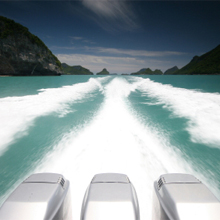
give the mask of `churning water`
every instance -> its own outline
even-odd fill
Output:
[[[140,207],[141,219],[150,219],[153,187],[153,183],[161,174],[174,172],[189,173],[193,174],[207,185],[219,199],[220,196],[220,76],[154,76],[148,77],[118,76],[95,77],[83,76],[62,76],[60,77],[35,77],[1,78],[0,83],[1,88],[0,101],[0,181],[1,203],[15,187],[29,175],[38,172],[51,172],[62,173],[71,183],[73,219],[79,219],[82,200],[86,189],[94,175],[98,173],[113,172],[127,174],[136,189]]]

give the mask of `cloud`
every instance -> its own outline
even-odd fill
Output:
[[[53,50],[74,50],[77,48],[72,46],[71,47],[69,46],[64,46],[66,47],[60,46],[51,46],[50,49]]]
[[[96,43],[83,37],[75,36],[69,36],[69,37],[71,40],[71,44],[74,44],[75,40],[76,41],[78,42],[76,43],[81,42],[88,44],[96,44]]]
[[[143,57],[157,57],[179,55],[185,55],[186,53],[174,51],[155,51],[139,50],[121,49],[113,48],[95,47],[85,47],[86,49],[91,51],[95,51],[98,53],[108,54],[117,55],[124,55],[136,57],[138,56]]]
[[[69,37],[72,38],[74,40],[82,40],[84,38],[82,37]]]
[[[188,56],[189,54],[181,52],[175,51],[158,51],[138,50],[114,48],[98,47],[93,47],[85,46],[83,47],[68,47],[52,48],[55,49],[65,49],[67,53],[58,52],[57,57],[62,63],[66,63],[70,65],[80,65],[91,70],[94,74],[100,71],[104,68],[106,68],[112,73],[129,73],[136,72],[143,68],[151,68],[152,70],[159,69],[164,71],[173,66],[178,65],[179,68],[186,64],[182,61],[182,58]]]
[[[119,29],[123,29],[132,31],[133,30],[138,28],[139,26],[137,20],[137,18],[131,6],[130,6],[128,1],[112,0],[82,0],[83,5],[97,16],[95,20],[103,29],[113,31],[111,30]]]
[[[82,0],[84,6],[85,6],[91,10],[98,15],[104,17],[111,18],[115,18],[119,17],[123,18],[127,18],[127,12],[131,13],[126,7],[124,3],[124,2],[117,1],[101,0],[92,0],[94,1],[88,0]]]
[[[165,69],[169,68],[171,64],[169,62],[161,60],[153,59],[145,59],[134,57],[129,57],[101,56],[91,55],[79,54],[57,54],[56,56],[62,63],[66,63],[70,65],[80,65],[91,70],[94,74],[98,72],[104,68],[106,68],[112,73],[130,73],[135,72],[141,69],[142,68],[149,67],[153,69],[154,69],[158,68],[163,69],[165,65]]]
[[[57,56],[61,61],[65,61],[69,63],[72,63],[72,65],[77,65],[77,63],[89,63],[102,64],[100,65],[106,64],[110,64],[121,63],[128,64],[134,61],[137,61],[136,58],[122,57],[101,56],[79,54],[58,54]],[[139,62],[141,62],[140,60]]]
[[[58,54],[57,56],[60,61],[66,63],[70,65],[81,65],[89,69],[93,72],[96,73],[103,69],[103,68],[107,68],[111,73],[115,72],[119,73],[126,72],[130,72],[132,68],[133,69],[137,69],[137,63],[141,64],[144,61],[138,60],[135,59],[137,58],[120,57],[102,56],[89,55],[79,54]]]
[[[178,56],[187,55],[187,53],[175,51],[155,51],[141,50],[123,49],[114,48],[98,47],[92,47],[88,46],[80,47],[60,47],[54,46],[50,48],[52,49],[56,49],[73,50],[81,50],[81,52],[83,52],[87,54],[89,53],[106,55],[117,56],[117,57],[123,55],[121,56],[136,57],[161,57],[174,56]]]

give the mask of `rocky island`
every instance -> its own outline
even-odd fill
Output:
[[[162,71],[157,69],[153,71],[149,68],[144,68],[138,71],[139,72],[131,73],[131,75],[161,75],[164,73]]]
[[[172,74],[180,69],[176,66],[173,67],[168,69],[164,72],[164,75],[168,75]]]
[[[109,75],[110,74],[105,67],[101,72],[96,73],[96,75]]]
[[[38,37],[30,33],[28,29],[20,24],[13,21],[13,20],[0,16],[0,75],[23,76],[31,76],[42,75],[40,76],[49,75],[58,75],[62,74],[62,70],[60,61],[57,58]]]
[[[66,75],[93,75],[93,74],[90,70],[83,67],[79,65],[75,66],[71,66],[65,63],[62,63],[62,68],[65,76]]]

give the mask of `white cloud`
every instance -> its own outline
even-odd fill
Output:
[[[170,63],[168,63],[165,61],[158,60],[152,59],[144,59],[132,57],[125,57],[103,56],[87,55],[83,54],[58,54],[57,56],[59,60],[63,63],[66,63],[70,65],[80,65],[91,70],[94,74],[100,71],[104,68],[107,68],[110,73],[129,73],[136,72],[142,68],[149,67],[153,69],[165,67],[163,66],[167,64],[167,68],[170,67]]]
[[[94,13],[98,16],[98,19],[95,19],[98,24],[103,28],[107,30],[113,30],[116,28],[131,30],[138,28],[139,26],[137,23],[135,14],[132,9],[132,7],[129,7],[128,1],[112,0],[82,0],[83,5]],[[112,25],[109,25],[109,21],[114,22],[115,22],[114,28]]]
[[[174,51],[155,51],[139,50],[121,49],[112,48],[96,47],[85,47],[87,50],[94,51],[101,53],[109,54],[120,55],[125,55],[132,56],[137,57],[135,56],[152,57],[168,56],[177,55],[184,55],[185,53]]]
[[[102,0],[103,1],[95,0],[94,1],[88,0],[84,0],[82,1],[84,5],[85,6],[97,14],[106,17],[114,17],[121,16],[122,12],[119,11],[120,6],[119,2],[115,1],[114,3],[114,1]]]
[[[84,38],[82,37],[78,37],[74,36],[76,37],[69,37],[72,38],[74,40],[82,40]]]
[[[81,42],[88,44],[94,44],[96,43],[92,41],[83,37],[77,36],[69,36],[69,37],[71,40],[71,44],[73,44],[75,43],[76,40],[78,42],[76,43]]]
[[[61,61],[65,60],[67,62],[72,64],[73,65],[78,63],[82,63],[86,64],[87,63],[104,64],[110,64],[121,63],[128,64],[135,61],[136,62],[137,62],[136,58],[122,57],[118,57],[100,56],[89,55],[79,54],[58,54],[57,56]],[[141,62],[140,59],[139,62]]]
[[[178,56],[180,57],[186,55],[186,53],[179,52],[175,51],[154,51],[140,50],[122,49],[99,47],[90,47],[66,47],[62,49],[71,50],[80,51],[75,54],[67,54],[61,53],[57,55],[58,59],[63,63],[66,63],[70,65],[80,65],[91,70],[94,74],[100,71],[104,68],[106,68],[112,73],[129,73],[136,72],[143,68],[151,68],[152,70],[159,69],[163,71],[176,65],[181,68],[185,64],[173,58]],[[56,48],[61,49],[63,48]]]
[[[59,49],[64,50],[74,50],[77,48],[73,46],[69,47],[70,46],[65,47],[57,46],[53,46],[49,48],[52,50],[61,50]]]
[[[58,49],[73,50],[80,49],[81,51],[93,53],[98,54],[103,54],[105,55],[110,54],[111,56],[115,55],[116,56],[125,55],[131,57],[158,57],[177,56],[186,55],[187,53],[175,51],[156,51],[140,50],[122,49],[113,48],[99,47],[92,47],[88,46],[80,47],[60,47],[54,46],[50,48],[53,49]]]

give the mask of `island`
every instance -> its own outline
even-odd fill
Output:
[[[105,67],[101,72],[96,73],[96,75],[109,75],[110,74]]]
[[[131,73],[131,75],[219,75],[220,73],[220,45],[217,46],[217,47],[210,51],[200,56],[194,56],[192,60],[186,65],[180,69],[176,66],[170,68],[163,73],[162,71],[157,69],[153,71],[149,68],[144,68],[140,70],[137,72]]]
[[[164,75],[170,75],[174,73],[180,69],[176,66],[173,67],[168,69],[164,72]]]
[[[73,66],[71,66],[65,63],[60,64],[62,65],[62,69],[64,73],[62,74],[67,75],[93,75],[93,73],[89,70],[79,65]]]
[[[217,46],[217,47],[210,51],[200,56],[194,56],[192,60],[185,66],[179,70],[178,70],[171,74],[178,75],[211,75],[220,74],[220,45]]]
[[[162,75],[163,73],[161,70],[157,69],[153,71],[149,68],[144,68],[142,69],[137,72],[131,73],[131,75]]]

